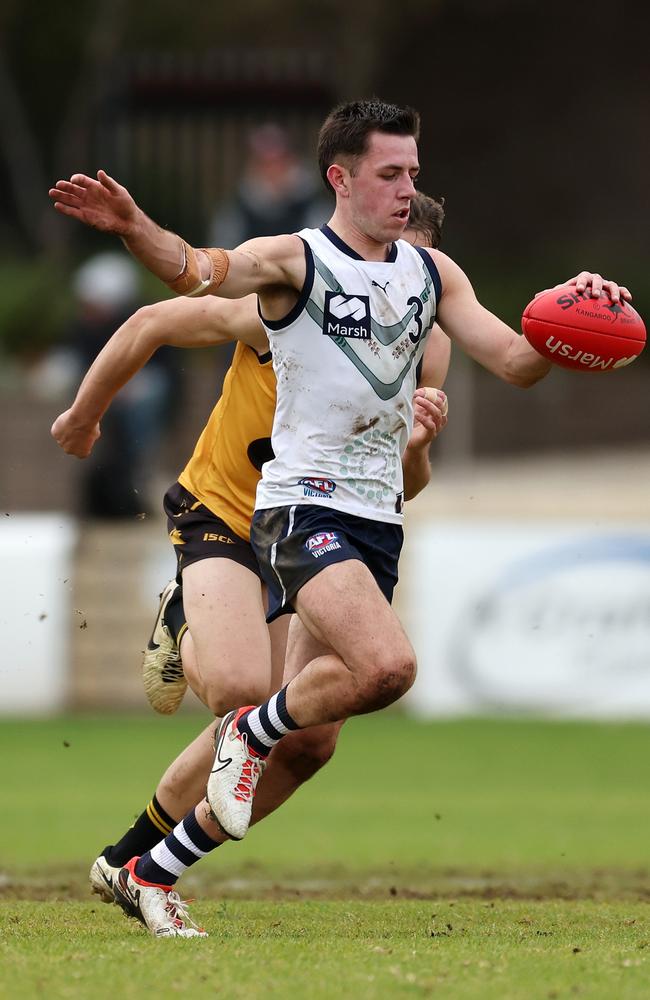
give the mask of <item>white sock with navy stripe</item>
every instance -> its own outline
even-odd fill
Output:
[[[200,826],[195,815],[195,810],[192,810],[174,829],[168,836],[140,858],[135,867],[135,875],[144,881],[161,885],[173,885],[184,871],[218,846],[220,842],[213,841]]]
[[[279,740],[289,732],[300,728],[298,724],[293,720],[286,707],[286,686],[265,703],[242,715],[237,722],[237,729],[247,737],[248,744],[260,757],[267,757],[271,750]]]

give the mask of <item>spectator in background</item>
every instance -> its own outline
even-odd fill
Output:
[[[146,366],[125,386],[102,421],[102,434],[89,465],[85,465],[82,486],[81,508],[83,515],[100,518],[126,518],[148,511],[149,482],[157,450],[171,410],[172,395],[176,389],[175,369],[171,351],[159,351]],[[62,352],[69,360],[70,380],[76,384],[114,332],[141,303],[138,268],[126,254],[110,252],[97,255],[85,262],[77,271],[72,281],[78,309]]]
[[[331,216],[332,202],[321,190],[320,180],[307,166],[297,154],[287,132],[277,124],[267,123],[251,130],[247,138],[247,155],[240,183],[232,199],[222,205],[215,214],[209,235],[210,245],[233,247],[255,237],[292,233],[306,227],[319,227]]]

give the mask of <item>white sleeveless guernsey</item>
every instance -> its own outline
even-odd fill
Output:
[[[277,401],[272,436],[274,459],[264,465],[257,491],[256,509],[316,503],[372,520],[398,522],[402,521],[403,487],[401,458],[411,433],[413,421],[412,397],[416,386],[416,370],[435,316],[441,289],[439,273],[430,255],[401,240],[392,245],[387,262],[366,262],[327,226],[320,230],[303,230],[298,234],[305,244],[307,275],[299,300],[286,318],[278,323],[261,318],[269,337],[277,383]]]

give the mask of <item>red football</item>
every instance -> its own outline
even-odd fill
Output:
[[[636,359],[645,346],[646,330],[642,319],[633,307],[624,300],[614,303],[604,291],[599,298],[592,298],[588,292],[578,293],[574,286],[568,285],[546,291],[528,303],[522,317],[522,332],[535,350],[554,364],[574,370],[599,372],[623,367]]]

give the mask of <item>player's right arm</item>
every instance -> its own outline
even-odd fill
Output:
[[[132,254],[174,291],[182,295],[215,294],[229,298],[237,298],[253,293],[260,294],[265,314],[270,319],[280,319],[290,311],[304,282],[306,270],[303,244],[299,237],[289,235],[254,239],[233,250],[196,250],[175,233],[161,228],[142,211],[126,188],[100,169],[95,179],[83,174],[73,174],[69,181],[60,179],[49,192],[57,211],[100,230],[118,235]]]
[[[100,434],[100,421],[117,392],[140,370],[160,347],[165,345],[187,348],[211,346],[237,340],[247,344],[260,353],[268,352],[268,341],[258,317],[256,297],[250,296],[235,302],[227,302],[211,297],[194,300],[183,297],[143,307],[131,316],[113,335],[92,364],[80,386],[72,406],[57,418],[51,429],[52,435],[65,452],[80,458],[87,458]]]
[[[508,382],[523,387],[529,387],[550,372],[551,365],[535,351],[526,340],[480,303],[467,276],[455,262],[440,251],[430,251],[441,275],[443,290],[437,313],[437,320],[446,334],[472,358],[494,374]]]
[[[494,374],[510,383],[524,388],[532,386],[551,371],[551,363],[536,352],[524,337],[516,332],[479,302],[467,276],[455,262],[438,250],[429,250],[442,278],[442,294],[437,313],[437,320],[444,331],[471,357]],[[567,282],[575,284],[578,291],[589,290],[589,294],[598,297],[604,289],[614,301],[632,298],[627,289],[592,272],[584,271]]]

